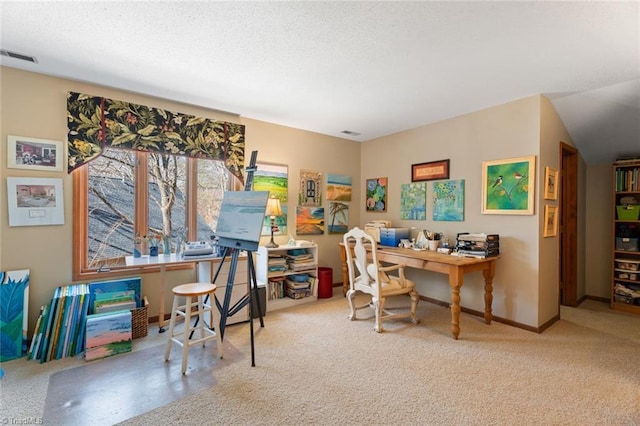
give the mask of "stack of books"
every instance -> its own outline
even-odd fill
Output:
[[[287,264],[289,269],[293,271],[302,271],[312,269],[316,267],[316,263],[314,258],[312,254],[307,251],[307,249],[295,249],[291,250],[288,250],[285,256]]]
[[[494,257],[499,255],[499,234],[469,233],[461,233],[457,235],[456,248],[459,256],[463,256],[481,258]]]
[[[280,254],[274,253],[269,253],[268,262],[268,273],[279,272],[283,272],[287,270],[287,263],[285,257]]]
[[[297,274],[288,276],[285,281],[286,288],[285,289],[286,296],[287,296],[293,299],[298,299],[310,296],[313,294],[313,290],[315,283],[315,277],[309,276],[306,274]]]
[[[280,299],[285,297],[285,277],[275,277],[273,278],[269,278],[268,287],[268,300],[275,300]]]

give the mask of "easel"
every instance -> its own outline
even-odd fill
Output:
[[[233,315],[249,304],[250,327],[251,341],[251,365],[255,368],[254,331],[253,325],[254,311],[254,303],[252,303],[253,296],[255,295],[256,306],[261,327],[264,328],[264,323],[262,315],[262,309],[258,289],[255,268],[252,253],[258,249],[259,242],[237,240],[229,238],[218,237],[218,246],[223,248],[223,255],[213,279],[214,285],[227,257],[231,256],[230,264],[223,304],[215,296],[215,302],[220,314],[219,332],[223,341],[227,318]],[[248,273],[248,292],[232,306],[230,306],[236,271],[239,255],[242,250],[247,251]],[[247,178],[245,186],[245,191],[251,191],[253,183],[253,174],[256,169],[256,165],[257,151],[253,151],[251,155],[250,164],[247,170]]]

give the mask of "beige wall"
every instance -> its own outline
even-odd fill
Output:
[[[377,218],[391,218],[394,226],[415,227],[444,233],[452,242],[458,232],[480,232],[500,234],[501,257],[498,262],[494,286],[493,312],[496,316],[532,327],[539,327],[558,313],[557,290],[557,238],[542,239],[542,192],[540,188],[546,164],[558,169],[558,141],[570,142],[568,135],[548,101],[540,95],[527,98],[364,143],[362,149],[362,179],[383,176],[389,179],[389,208],[387,213],[362,213],[361,223]],[[427,183],[427,221],[402,221],[399,214],[400,185],[411,181],[411,163],[451,159],[450,179],[465,179],[465,220],[461,222],[433,222],[430,204],[433,197],[432,182]],[[536,191],[535,212],[534,216],[492,215],[481,215],[482,161],[536,155]],[[417,281],[420,294],[444,301],[451,300],[446,277],[435,273],[410,270],[409,274]],[[479,312],[484,310],[482,274],[473,274],[466,277],[461,293],[461,305]],[[541,135],[541,129],[547,122],[551,127]],[[544,123],[540,115],[544,110]]]
[[[585,290],[587,295],[602,298],[610,299],[611,293],[613,234],[613,195],[612,191],[613,185],[613,172],[611,162],[589,166],[586,185],[588,189],[586,200],[586,231],[585,245],[586,257],[589,261],[585,263]]]
[[[546,165],[558,168],[558,141],[571,142],[551,104],[543,96],[535,96],[359,144],[354,142],[249,119],[226,115],[216,111],[118,90],[1,67],[0,139],[3,147],[0,151],[1,194],[6,189],[5,176],[55,177],[64,179],[65,226],[8,228],[6,196],[0,197],[0,270],[30,269],[32,275],[29,313],[31,330],[40,305],[48,303],[55,287],[71,283],[72,218],[71,177],[65,173],[33,172],[6,168],[6,139],[9,134],[66,141],[66,92],[71,91],[89,93],[216,119],[240,122],[246,125],[247,152],[259,150],[258,161],[286,164],[289,168],[289,232],[293,234],[295,227],[295,204],[299,171],[305,169],[353,176],[353,198],[350,204],[350,227],[378,218],[392,219],[394,225],[443,232],[452,242],[457,232],[484,232],[501,234],[501,254],[494,283],[493,311],[496,316],[532,327],[541,326],[557,313],[557,242],[557,238],[541,238],[543,203],[541,186]],[[399,215],[400,185],[411,181],[411,164],[442,159],[451,159],[450,179],[465,179],[465,220],[461,222],[435,222],[431,220],[432,182],[427,183],[427,221],[401,221]],[[486,215],[480,214],[482,161],[536,155],[536,191],[535,216]],[[607,200],[605,210],[598,209],[600,196],[586,197],[587,170],[580,164],[579,224],[581,233],[579,261],[579,298],[586,293],[608,298],[608,283],[600,284],[608,272],[599,270],[596,277],[593,262],[585,273],[585,244],[590,259],[594,253],[592,230],[604,227],[610,234],[610,208]],[[362,186],[365,178],[387,177],[389,181],[389,207],[387,213],[369,213],[362,209]],[[444,301],[451,300],[446,277],[433,273],[410,270],[409,275],[416,280],[422,295]],[[341,235],[325,235],[312,237],[319,243],[320,264],[334,269],[334,282],[341,282],[341,270],[337,246]],[[462,306],[483,312],[483,284],[481,274],[473,274],[466,278],[462,291]],[[148,274],[143,279],[144,292],[150,298],[153,316],[159,303],[158,288],[160,282],[157,274]],[[192,271],[170,272],[165,290],[194,276]],[[276,241],[281,244],[287,242],[288,236],[277,236]],[[590,229],[589,240],[584,244],[584,229]],[[594,176],[601,176],[603,172],[596,168]],[[168,293],[164,303],[169,306],[170,298]],[[600,191],[606,192],[604,183]]]
[[[289,211],[288,222],[289,232],[295,236],[295,211],[298,178],[300,169],[306,169],[353,176],[355,198],[350,204],[351,226],[355,225],[360,213],[359,207],[360,143],[229,115],[207,109],[113,89],[1,67],[0,71],[1,91],[0,139],[2,143],[0,158],[1,194],[5,194],[7,176],[26,177],[63,178],[65,212],[65,225],[58,226],[9,227],[7,217],[7,196],[1,195],[0,200],[0,270],[30,269],[29,335],[33,328],[40,306],[49,302],[56,286],[71,284],[72,266],[72,179],[66,172],[41,172],[6,168],[6,146],[7,134],[66,141],[66,98],[68,90],[113,98],[189,114],[246,124],[246,152],[258,150],[258,161],[279,163],[289,166]],[[319,265],[334,268],[334,282],[341,282],[340,256],[337,247],[341,235],[325,235],[311,237],[319,244]],[[143,279],[143,292],[148,296],[151,306],[151,315],[156,315],[160,300],[158,294],[160,282],[158,274],[144,274]],[[170,307],[170,287],[194,279],[193,271],[169,271],[165,291],[165,308]],[[281,244],[287,242],[288,236],[276,236],[276,241]],[[309,235],[299,239],[312,239]],[[324,207],[329,209],[325,200]]]

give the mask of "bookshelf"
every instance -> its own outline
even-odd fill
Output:
[[[612,309],[634,313],[640,315],[640,249],[639,245],[640,229],[640,159],[620,161],[613,163],[614,184],[613,209],[613,245],[612,266],[611,305]]]
[[[256,275],[258,286],[266,286],[266,308],[267,312],[301,304],[317,301],[318,274],[317,270],[318,260],[318,247],[314,244],[293,246],[285,245],[275,248],[259,247],[256,253]]]

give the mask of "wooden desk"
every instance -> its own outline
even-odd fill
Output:
[[[377,255],[379,261],[403,265],[414,268],[441,273],[449,275],[449,283],[451,292],[452,337],[457,340],[460,332],[459,320],[460,308],[460,292],[465,274],[476,271],[482,271],[485,283],[484,290],[485,308],[484,315],[485,323],[490,324],[492,320],[492,285],[495,272],[495,264],[498,257],[482,259],[452,256],[431,251],[418,251],[411,249],[378,246]],[[349,287],[349,281],[344,244],[340,243],[341,252],[343,283],[343,295],[345,295]]]
[[[160,302],[158,322],[159,330],[161,333],[165,331],[164,327],[165,323],[164,314],[166,275],[166,267],[169,265],[176,265],[190,263],[194,263],[196,267],[196,274],[199,274],[198,262],[210,262],[216,259],[221,259],[218,255],[198,256],[179,256],[173,253],[170,256],[164,255],[153,256],[146,255],[136,258],[132,256],[126,256],[125,261],[127,266],[137,266],[160,267],[161,284],[160,285]],[[199,281],[198,275],[195,281]]]

